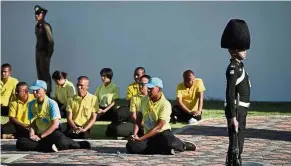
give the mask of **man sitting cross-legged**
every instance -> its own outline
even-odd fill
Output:
[[[141,76],[146,74],[145,68],[143,67],[137,67],[134,71],[134,82],[132,82],[132,83],[128,85],[126,95],[126,100],[127,100],[129,104],[131,99],[131,98],[139,93],[139,84],[140,78]]]
[[[144,75],[140,77],[139,86],[139,93],[136,95],[132,97],[130,104],[130,108],[131,118],[135,125],[137,125],[137,124],[134,123],[136,122],[140,120],[141,120],[142,114],[140,107],[141,109],[141,102],[144,97],[148,98],[148,88],[146,85],[149,81],[151,78],[151,77],[147,75]],[[143,128],[139,129],[137,128],[139,127],[134,127],[133,135],[143,136]]]
[[[173,108],[171,118],[172,116],[172,122],[174,123],[177,121],[184,122],[188,122],[189,124],[194,123],[200,120],[201,120],[202,111],[203,105],[203,101],[204,91],[206,90],[203,81],[199,78],[195,78],[194,72],[190,70],[186,70],[183,74],[183,82],[177,85],[176,91],[177,97],[177,103]]]
[[[133,132],[133,128],[134,124],[132,123],[136,122],[137,118],[141,117],[140,107],[141,99],[146,96],[147,96],[148,92],[147,86],[145,86],[148,82],[150,78],[150,76],[146,75],[144,75],[139,78],[139,89],[138,93],[131,98],[130,103],[130,108],[129,112],[127,107],[121,107],[117,112],[117,119],[122,122],[120,123],[112,123],[108,126],[106,131],[106,135],[110,137],[116,137],[119,139],[123,137],[129,137]],[[143,130],[141,129],[135,132],[140,136],[143,135]],[[129,117],[131,118],[129,120],[128,116]]]
[[[172,131],[169,123],[170,119],[171,111],[171,105],[169,101],[165,97],[162,92],[163,85],[162,80],[156,77],[153,77],[148,84],[146,84],[149,89],[148,97],[144,97],[141,102],[142,120],[138,119],[137,118],[138,122],[136,122],[135,128],[139,128],[134,130],[136,134],[142,124],[143,124],[145,134],[140,137],[138,135],[132,135],[128,142],[126,146],[128,152],[136,154],[174,154],[176,150],[181,152],[185,150],[196,150],[195,144],[190,142],[182,142],[179,138],[175,137]]]
[[[65,132],[68,137],[75,139],[88,139],[90,134],[90,129],[94,124],[96,120],[97,114],[99,107],[98,101],[96,96],[88,92],[89,86],[89,78],[85,76],[80,76],[78,79],[77,88],[78,94],[74,95],[73,97],[69,99],[67,106],[67,123],[63,124],[63,131]]]
[[[29,88],[34,91],[34,95],[36,99],[29,102],[28,107],[28,117],[30,121],[29,132],[29,137],[19,137],[16,143],[16,148],[22,151],[33,151],[52,152],[56,152],[60,150],[73,149],[90,149],[90,142],[86,141],[77,142],[65,136],[60,130],[60,118],[61,118],[59,109],[57,103],[46,95],[47,85],[43,80],[38,80]]]
[[[23,82],[19,82],[16,86],[15,94],[16,98],[9,104],[9,111],[8,115],[9,117],[9,122],[3,125],[1,125],[1,138],[6,139],[24,136],[28,136],[29,132],[28,127],[30,123],[28,119],[28,103],[34,99],[34,98],[33,94],[29,94],[28,91],[28,87],[27,83]]]

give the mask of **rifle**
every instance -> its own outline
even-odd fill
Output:
[[[238,132],[239,132],[237,128],[237,131],[233,125],[234,138],[235,144],[235,148],[232,149],[232,164],[230,165],[235,166],[239,166],[241,165],[239,159],[239,145]],[[239,94],[237,94],[236,107],[236,119],[238,119],[238,114],[239,100],[240,102],[239,98]]]
[[[238,133],[235,133],[234,138],[234,139],[236,143],[235,147],[232,151],[232,164],[230,165],[235,166],[240,166],[239,155],[239,150],[238,137]]]

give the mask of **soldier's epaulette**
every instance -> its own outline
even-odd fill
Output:
[[[229,68],[232,69],[234,69],[238,66],[234,63],[230,63],[232,64],[229,64]]]

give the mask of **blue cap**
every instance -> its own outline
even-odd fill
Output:
[[[33,83],[30,87],[31,90],[38,90],[42,88],[45,90],[47,90],[47,83],[45,81],[41,80],[35,80],[37,81]]]
[[[161,79],[157,77],[152,77],[148,83],[145,85],[149,88],[158,87],[163,88],[163,83]]]

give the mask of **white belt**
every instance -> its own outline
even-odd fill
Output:
[[[239,104],[237,105],[242,106],[248,108],[249,108],[250,104],[251,103],[247,103],[245,102],[239,101]],[[228,104],[225,102],[224,105],[225,106]],[[234,102],[236,105],[236,100]]]

